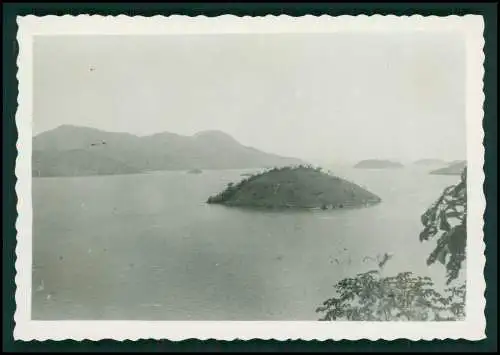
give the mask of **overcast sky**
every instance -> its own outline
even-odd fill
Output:
[[[386,35],[352,34],[221,35],[155,36],[75,36],[37,37],[34,43],[34,135],[66,123],[143,135],[166,131],[188,135],[204,130],[221,130],[231,135],[243,144],[278,154],[323,161],[353,161],[370,158],[385,158],[406,161],[433,157],[451,160],[465,158],[465,51],[463,38],[449,35],[407,33]]]

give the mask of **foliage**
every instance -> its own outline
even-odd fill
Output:
[[[327,321],[341,320],[358,321],[442,321],[463,319],[465,315],[465,285],[446,289],[444,295],[437,292],[431,279],[427,277],[414,276],[411,272],[404,272],[392,277],[381,277],[379,271],[375,270],[360,274],[355,277],[343,279],[335,285],[336,291],[336,296],[325,301],[322,306],[317,308],[316,312],[324,314],[320,320]]]
[[[436,202],[422,215],[421,220],[424,226],[424,230],[420,233],[420,241],[426,241],[436,237],[437,241],[436,246],[427,259],[428,266],[438,261],[447,267],[447,282],[448,284],[457,278],[463,263],[466,257],[466,232],[467,214],[466,169],[464,169],[461,175],[461,180],[457,185],[453,185],[446,188]]]

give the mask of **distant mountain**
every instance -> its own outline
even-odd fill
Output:
[[[363,160],[359,162],[354,166],[355,168],[366,169],[385,169],[402,168],[405,166],[404,165],[398,162],[391,161],[387,160],[371,159],[367,159],[369,160]]]
[[[299,165],[302,160],[267,153],[242,145],[226,133],[218,131],[205,131],[192,136],[183,136],[167,132],[141,137],[127,133],[107,132],[91,128],[68,125],[64,125],[52,130],[41,133],[33,138],[34,157],[33,162],[33,176],[66,176],[116,174],[122,174],[159,170],[225,169],[259,168],[273,166]]]
[[[462,171],[463,171],[467,164],[466,161],[456,161],[443,168],[431,171],[430,174],[437,175],[461,175]]]
[[[429,167],[442,166],[446,165],[447,163],[446,161],[439,159],[422,159],[415,161],[413,164],[417,166]]]
[[[91,151],[80,149],[74,149],[65,151],[33,151],[32,170],[32,176],[37,177],[70,176],[85,176],[102,175],[129,174],[140,173],[141,170],[118,161],[95,153]]]

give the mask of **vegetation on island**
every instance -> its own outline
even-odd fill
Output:
[[[370,169],[383,169],[398,168],[402,168],[405,166],[404,165],[398,162],[391,161],[389,160],[373,159],[369,159],[367,160],[363,160],[359,162],[354,166],[355,168]]]
[[[229,206],[236,206],[260,208],[284,208],[307,209],[331,209],[368,206],[381,202],[380,197],[353,183],[324,172],[320,168],[307,165],[299,165],[297,166],[277,167],[264,172],[252,175],[242,180],[238,184],[229,183],[225,189],[218,194],[208,198],[207,203],[214,204],[221,204]]]
[[[187,172],[189,174],[200,174],[204,172],[200,169],[192,169]]]
[[[415,275],[410,272],[401,272],[394,276],[384,277],[381,272],[384,264],[379,264],[379,269],[361,273],[351,278],[346,278],[335,284],[335,295],[315,310],[323,316],[319,320],[328,321],[342,320],[361,321],[455,321],[465,319],[466,293],[466,286],[464,282],[449,286],[457,280],[466,258],[466,241],[467,197],[466,192],[467,170],[463,169],[461,180],[455,185],[447,187],[440,196],[421,217],[424,228],[420,235],[420,241],[436,240],[436,246],[427,259],[427,264],[431,265],[437,261],[445,265],[447,271],[446,288],[443,292],[438,292],[432,279]]]

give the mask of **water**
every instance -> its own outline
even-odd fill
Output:
[[[205,204],[207,197],[220,191],[228,182],[240,180],[242,171],[206,171],[198,176],[181,172],[161,172],[138,175],[71,178],[38,178],[33,180],[33,280],[32,319],[119,320],[317,320],[316,307],[333,294],[333,285],[342,278],[375,268],[375,263],[364,258],[387,252],[395,253],[384,270],[390,274],[410,270],[442,281],[444,273],[442,266],[426,267],[425,259],[434,244],[419,242],[418,236],[421,229],[420,216],[439,195],[445,187],[458,181],[458,177],[429,175],[423,170],[408,169],[394,170],[360,170],[345,168],[333,171],[338,175],[361,185],[380,196],[384,202],[374,207],[352,210],[301,212],[278,212],[252,211]]]

